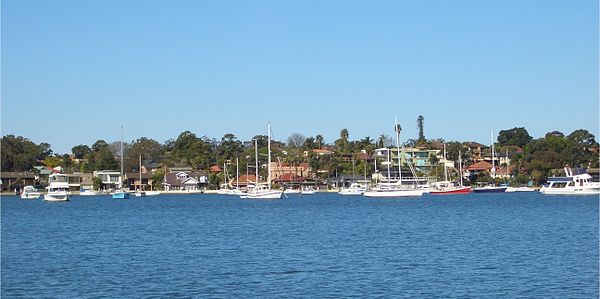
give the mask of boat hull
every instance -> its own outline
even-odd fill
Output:
[[[118,192],[120,193],[116,193],[112,194],[112,198],[115,199],[125,199],[129,198],[129,194],[124,192]]]
[[[263,192],[249,193],[242,195],[240,195],[240,198],[253,199],[279,199],[282,197],[283,193],[282,191],[267,191]]]
[[[468,194],[472,191],[470,187],[464,187],[460,188],[456,188],[445,190],[432,190],[431,189],[430,194],[435,195],[443,195],[462,194]]]
[[[45,200],[43,201],[56,202],[70,201],[70,197],[68,194],[64,193],[59,193],[55,194],[45,194],[43,199]]]
[[[495,187],[491,188],[476,188],[472,190],[473,192],[478,193],[502,193],[506,191],[507,187]]]
[[[407,197],[419,197],[423,195],[423,191],[421,190],[389,190],[381,191],[377,190],[375,191],[368,191],[364,192],[363,196],[368,197],[384,198]]]
[[[593,188],[585,189],[574,189],[560,188],[552,189],[554,188],[549,188],[547,189],[539,191],[543,194],[548,195],[600,195],[600,189],[591,189]]]
[[[21,200],[22,199],[36,199],[40,197],[42,193],[40,192],[26,192],[20,195]]]

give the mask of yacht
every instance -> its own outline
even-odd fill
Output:
[[[42,193],[40,192],[32,186],[25,186],[23,190],[20,195],[21,198],[24,199],[36,199],[40,197]]]
[[[119,188],[113,192],[111,193],[111,197],[115,199],[125,199],[129,198],[129,193],[122,189],[123,176],[123,130],[121,126],[121,131],[120,152],[120,165]]]
[[[512,192],[532,192],[536,191],[535,188],[531,187],[524,186],[520,187],[512,187],[510,186],[506,188],[505,192],[509,193]]]
[[[283,194],[283,190],[273,190],[271,184],[271,127],[269,122],[267,128],[268,137],[267,141],[268,147],[268,161],[267,165],[268,173],[267,182],[263,184],[258,184],[251,190],[250,190],[245,194],[240,194],[240,198],[255,199],[281,199]],[[255,147],[256,175],[256,182],[258,182],[258,157],[257,140],[255,140]]]
[[[387,150],[387,161],[388,169],[387,182],[378,183],[375,188],[368,190],[363,193],[363,196],[368,197],[382,197],[386,198],[409,197],[419,197],[423,195],[423,190],[415,185],[407,186],[402,184],[401,156],[400,143],[400,138],[401,128],[396,119],[395,120],[395,127],[397,148],[398,160],[398,171],[399,177],[397,182],[390,182],[390,167],[391,163],[389,150]],[[409,161],[408,161],[413,177],[415,176],[415,172]]]
[[[56,173],[49,176],[49,185],[50,186],[46,187],[47,191],[43,199],[46,201],[51,201],[55,202],[62,201],[70,201],[70,194],[67,175],[61,174]]]
[[[437,182],[432,185],[432,189],[430,189],[430,194],[437,195],[441,195],[464,194],[468,194],[472,191],[470,187],[466,187],[462,185],[462,165],[459,168],[460,185],[457,185],[453,182],[448,181],[448,173],[446,159],[446,145],[445,143],[443,148],[444,152],[444,175],[445,181]],[[459,154],[459,163],[461,163],[460,158],[460,151]]]
[[[347,188],[342,188],[338,193],[338,194],[343,195],[361,195],[366,191],[366,187],[363,186],[357,183],[353,183]]]
[[[548,184],[542,187],[539,191],[543,194],[550,195],[600,195],[600,182],[595,182],[591,181],[592,177],[588,174],[586,170],[581,168],[576,168],[574,172],[570,167],[564,167],[566,177],[552,177],[548,178]]]

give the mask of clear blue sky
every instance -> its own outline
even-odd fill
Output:
[[[266,132],[266,124],[270,119],[276,139],[284,141],[295,131],[309,137],[321,133],[329,143],[338,138],[341,128],[348,128],[352,141],[366,136],[393,135],[393,122],[396,115],[404,129],[403,140],[417,137],[416,118],[424,115],[426,137],[490,143],[490,132],[524,126],[536,139],[555,129],[567,134],[578,128],[588,129],[599,139],[598,8],[597,0],[559,1],[262,1],[59,1],[3,0],[2,4],[1,135],[12,134],[51,144],[54,152],[67,153],[76,144],[91,144],[100,138],[110,142],[120,139],[120,125],[124,126],[126,142],[144,136],[162,142],[187,130],[219,139],[226,133],[234,133],[241,141]]]

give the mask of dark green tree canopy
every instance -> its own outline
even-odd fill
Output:
[[[498,135],[497,140],[499,144],[504,146],[511,145],[522,147],[524,147],[529,141],[533,139],[528,133],[526,129],[522,127],[517,127],[507,130],[501,130]]]

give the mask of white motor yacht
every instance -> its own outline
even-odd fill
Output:
[[[540,193],[548,195],[600,195],[600,182],[595,182],[591,181],[592,177],[588,174],[586,170],[579,168],[574,171],[569,167],[564,167],[566,177],[552,177],[548,178],[548,184],[541,188]]]
[[[43,199],[46,201],[51,201],[55,202],[62,201],[70,201],[70,194],[67,175],[63,174],[56,174],[51,174],[49,177],[49,186],[45,188],[47,189],[47,193],[45,194]]]

